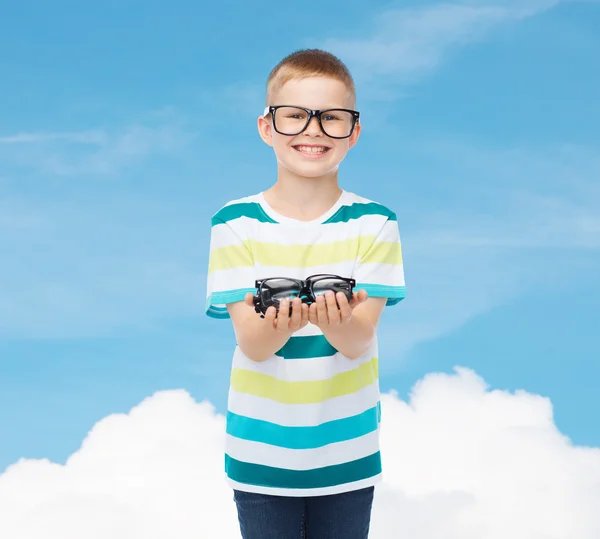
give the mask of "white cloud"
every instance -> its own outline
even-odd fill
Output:
[[[600,534],[600,449],[574,446],[554,425],[550,400],[524,392],[491,391],[472,371],[458,368],[455,375],[429,374],[414,387],[409,403],[391,394],[383,396],[382,446],[386,480],[377,490],[372,523],[372,539],[418,538],[423,539],[596,539]],[[216,414],[208,402],[197,403],[184,391],[158,392],[127,413],[108,416],[95,425],[77,452],[63,466],[44,460],[22,460],[9,467],[0,478],[0,536],[15,539],[149,539],[169,537],[239,539],[234,503],[222,474],[224,417]]]
[[[96,144],[100,145],[106,143],[108,138],[107,133],[103,131],[82,131],[80,132],[28,132],[18,133],[14,135],[0,137],[0,144],[32,144],[49,142],[54,141],[61,141],[85,144]]]
[[[112,176],[125,167],[157,154],[169,154],[174,153],[185,147],[195,134],[187,129],[172,111],[167,110],[149,115],[148,121],[135,123],[116,129],[101,128],[76,132],[21,132],[0,137],[0,157],[4,158],[6,164],[11,163],[28,168],[32,168],[46,174],[68,177],[75,176]]]
[[[438,3],[417,7],[384,10],[374,17],[372,34],[367,37],[344,39],[330,38],[323,43],[322,47],[338,55],[350,66],[358,81],[369,81],[374,76],[388,75],[403,81],[411,81],[437,67],[448,52],[485,38],[494,27],[507,22],[520,20],[537,14],[558,4],[558,0],[499,0],[495,1],[473,0],[448,3]]]

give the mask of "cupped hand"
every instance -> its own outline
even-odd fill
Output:
[[[339,291],[336,296],[331,290],[327,292],[323,295],[317,296],[316,301],[310,305],[308,319],[311,323],[323,329],[327,327],[336,326],[346,323],[351,317],[354,310],[359,304],[364,303],[368,297],[367,293],[364,289],[354,293],[350,302],[348,302],[346,295]]]
[[[292,308],[291,317],[290,314],[290,301],[286,299],[280,301],[279,313],[273,305],[267,309],[264,319],[266,323],[271,323],[274,330],[292,333],[306,326],[309,320],[309,310],[308,305],[302,302],[300,298],[296,298],[291,302]],[[245,303],[254,309],[253,295],[249,292],[245,297]]]

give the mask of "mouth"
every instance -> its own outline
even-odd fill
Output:
[[[307,145],[301,144],[299,145],[294,145],[293,147],[296,151],[305,156],[313,158],[320,157],[326,154],[332,148],[318,145]]]

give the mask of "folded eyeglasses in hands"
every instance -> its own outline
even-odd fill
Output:
[[[329,291],[337,293],[342,291],[350,303],[353,293],[353,289],[356,285],[355,280],[332,274],[316,274],[308,277],[304,280],[281,277],[272,277],[255,281],[256,292],[253,300],[255,311],[264,317],[268,308],[274,306],[279,313],[280,302],[284,299],[292,300],[299,297],[303,303],[311,304],[316,301],[317,296],[322,295]],[[290,316],[292,307],[290,303]]]

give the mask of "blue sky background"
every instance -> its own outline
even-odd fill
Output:
[[[355,73],[364,132],[339,172],[342,187],[388,205],[399,214],[409,298],[386,312],[380,328],[382,390],[396,389],[403,399],[418,380],[431,371],[451,372],[455,365],[473,368],[494,388],[529,391],[551,398],[558,428],[576,443],[600,446],[598,380],[600,376],[600,128],[600,3],[596,1],[464,1],[451,4],[335,1],[320,6],[316,17],[309,8],[261,1],[201,5],[185,0],[78,3],[52,0],[3,4],[0,28],[0,471],[21,457],[46,457],[61,463],[76,449],[95,422],[113,412],[125,412],[158,389],[184,388],[224,412],[233,335],[230,323],[208,319],[203,313],[210,216],[228,200],[266,189],[276,178],[273,152],[259,140],[254,121],[264,106],[263,85],[272,66],[298,47],[324,47],[339,55]]]

